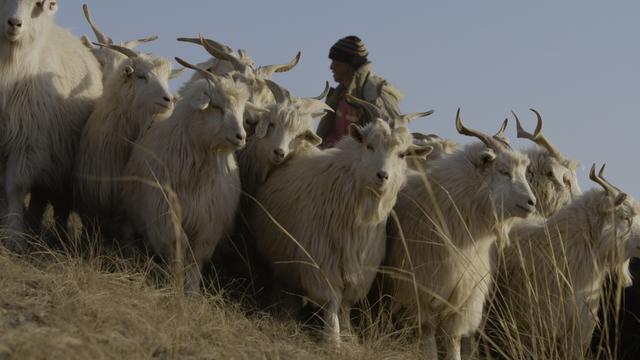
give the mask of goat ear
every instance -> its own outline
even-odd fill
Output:
[[[171,72],[169,76],[169,80],[172,80],[178,77],[184,72],[185,68],[181,68],[179,69],[175,69],[171,70]]]
[[[621,284],[624,288],[629,287],[633,285],[633,278],[629,268],[630,264],[630,259],[628,259],[623,263],[621,264],[619,269],[618,270],[619,282],[620,280]]]
[[[267,134],[270,121],[268,118],[261,118],[257,123],[255,129],[255,134],[256,138],[260,139],[264,138]]]
[[[313,146],[317,146],[321,144],[322,142],[322,138],[317,135],[317,134],[310,130],[306,130],[301,134],[297,137],[307,142]]]
[[[194,98],[190,101],[190,103],[193,108],[194,109],[202,111],[206,110],[209,107],[210,103],[210,98],[204,94],[201,94],[201,95]]]
[[[84,46],[91,50],[94,50],[94,46],[92,45],[91,41],[86,34],[81,37],[81,41]]]
[[[477,154],[476,162],[475,160],[476,166],[481,167],[487,166],[487,165],[495,160],[497,156],[493,149],[487,148],[486,148]]]
[[[422,158],[426,159],[432,152],[435,149],[431,146],[421,146],[411,145],[406,152],[406,153],[405,157],[410,158]]]
[[[132,66],[126,65],[123,70],[122,74],[121,74],[123,78],[130,78],[135,71]]]
[[[349,127],[349,135],[355,140],[359,143],[364,143],[364,135],[362,132],[362,128],[356,124],[352,123]]]

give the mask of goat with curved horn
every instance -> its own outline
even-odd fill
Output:
[[[109,44],[105,44],[93,42],[94,45],[110,49],[118,52],[128,57],[129,58],[133,58],[138,57],[138,54],[134,51],[126,47],[117,45]]]
[[[540,113],[533,109],[529,109],[536,114],[537,120],[537,124],[533,134],[530,133],[524,130],[520,121],[516,114],[512,110],[512,113],[516,120],[517,128],[517,137],[530,140],[546,149],[552,156],[559,160],[563,160],[564,158],[560,152],[542,133],[542,128],[543,124],[542,119]]]

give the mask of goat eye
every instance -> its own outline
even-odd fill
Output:
[[[399,157],[400,159],[404,159],[406,155],[403,151],[402,153],[399,153]]]
[[[38,7],[42,7],[43,5],[43,1],[39,1],[35,3],[35,6]]]
[[[550,171],[545,175],[549,177],[554,177],[554,173],[551,171]]]
[[[275,126],[275,124],[273,123],[269,123],[268,127],[270,128],[274,128]]]
[[[136,77],[141,80],[147,80],[147,79],[146,75],[142,74],[137,74]]]
[[[367,145],[367,149],[371,151],[375,150],[374,149],[372,145]]]
[[[505,177],[511,178],[511,173],[508,171],[504,170],[500,170],[499,173],[502,175],[507,176]]]

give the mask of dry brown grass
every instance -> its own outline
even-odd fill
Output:
[[[332,348],[314,338],[314,332],[306,329],[293,320],[279,320],[268,314],[260,311],[247,312],[237,304],[226,300],[223,294],[207,294],[203,296],[184,296],[171,285],[159,286],[155,273],[158,267],[152,263],[127,260],[93,251],[88,255],[64,255],[46,250],[21,258],[0,249],[0,359],[150,359],[336,359],[404,359],[419,358],[418,348],[393,338],[381,336],[365,336],[363,341],[345,343],[340,349]]]

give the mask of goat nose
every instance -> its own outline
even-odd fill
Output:
[[[237,133],[235,137],[237,137],[235,138],[241,141],[244,141],[245,139],[245,135],[241,134],[242,133]]]
[[[274,150],[274,154],[275,154],[277,158],[282,159],[285,157],[284,151],[281,149],[279,148]]]
[[[170,103],[173,101],[173,98],[169,96],[164,96],[163,99],[165,102]]]
[[[389,179],[389,174],[385,171],[379,171],[376,175],[380,180],[385,181]]]
[[[535,206],[536,204],[536,200],[535,198],[531,198],[528,200],[528,204],[531,206]]]
[[[14,18],[10,18],[8,21],[8,24],[12,27],[17,28],[15,27],[20,28],[22,25],[22,21],[19,19]]]

